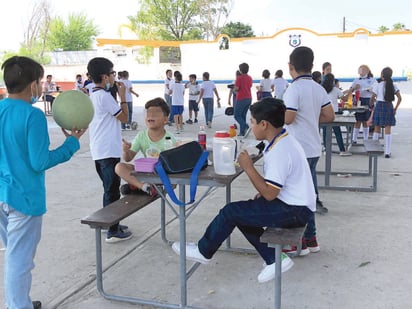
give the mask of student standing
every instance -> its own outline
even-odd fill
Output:
[[[263,79],[260,80],[259,90],[261,94],[261,99],[268,97],[272,97],[272,93],[274,89],[273,81],[270,78],[270,71],[266,69],[264,71],[263,69],[262,75]]]
[[[288,86],[288,82],[287,80],[283,78],[283,71],[281,70],[277,70],[275,73],[275,77],[273,81],[274,91],[274,97],[278,99],[283,99],[284,92],[285,92]]]
[[[110,93],[109,90],[114,85],[116,72],[113,69],[113,63],[108,59],[101,57],[97,57],[90,60],[87,67],[89,73],[96,86],[92,91],[90,98],[94,107],[94,115],[89,127],[90,149],[97,173],[102,182],[104,191],[103,198],[103,207],[107,206],[120,198],[120,178],[115,172],[115,165],[120,162],[122,154],[122,147],[121,124],[128,122],[128,109],[125,96],[125,87],[123,83],[119,81],[117,83],[117,90],[121,100],[120,106]],[[128,239],[132,237],[132,232],[128,231],[126,226],[115,224],[108,229],[106,239],[106,243],[112,243]]]
[[[175,77],[175,81],[170,87],[169,93],[172,97],[172,112],[174,116],[174,122],[176,126],[176,134],[180,134],[183,130],[183,118],[184,102],[184,98],[185,86],[182,82],[182,74],[176,71]]]
[[[171,109],[171,95],[169,94],[170,88],[170,84],[173,83],[173,78],[172,80],[173,74],[173,73],[171,69],[167,69],[165,73],[166,75],[166,77],[164,81],[164,98],[169,107],[170,111]],[[168,121],[168,125],[171,126],[173,122],[173,116],[172,112],[170,112]]]
[[[355,113],[356,122],[355,122],[353,131],[352,142],[354,144],[356,144],[360,130],[361,124],[363,128],[363,139],[366,140],[369,138],[369,128],[367,122],[370,116],[371,98],[373,94],[372,90],[374,86],[377,82],[368,66],[366,65],[361,65],[358,69],[359,77],[354,80],[349,90],[349,95],[352,95],[353,91],[360,90],[360,100],[361,106],[365,106],[369,109],[363,112]]]
[[[396,125],[396,121],[395,116],[402,99],[399,89],[396,84],[393,83],[392,76],[393,72],[391,68],[387,67],[381,71],[381,81],[374,85],[372,101],[376,101],[370,120],[369,120],[375,127],[373,135],[373,140],[379,140],[380,128],[384,127],[385,154],[385,158],[390,158],[391,154],[391,144],[392,138],[391,131],[391,127]],[[394,101],[396,95],[397,101],[395,108],[392,102]]]
[[[0,234],[2,242],[6,248],[5,254],[4,269],[5,308],[15,309],[26,308],[41,309],[41,301],[31,301],[30,292],[32,281],[31,271],[34,267],[34,259],[37,247],[40,241],[43,216],[46,212],[45,171],[59,164],[69,160],[80,147],[79,139],[86,130],[73,128],[71,133],[61,129],[66,138],[63,144],[54,150],[49,150],[50,144],[47,122],[43,112],[33,106],[41,95],[42,91],[41,81],[44,74],[44,69],[40,64],[30,58],[19,56],[13,56],[5,61],[2,65],[4,80],[9,96],[0,102],[0,119],[1,125],[0,144]]]
[[[287,109],[285,118],[285,122],[290,133],[299,141],[303,148],[307,159],[312,176],[313,183],[316,195],[317,212],[327,212],[327,209],[320,200],[317,185],[316,166],[321,154],[322,147],[319,132],[319,123],[326,122],[332,122],[335,116],[334,111],[329,98],[324,88],[312,79],[311,71],[313,67],[314,55],[312,50],[307,47],[301,46],[294,49],[289,58],[289,72],[293,79],[292,83],[287,89],[284,95],[284,99]],[[315,217],[313,215],[308,224],[304,236],[303,245],[307,245],[311,252],[316,252],[320,250],[317,242],[316,235]]]
[[[251,104],[252,98],[251,89],[253,81],[250,75],[248,75],[249,69],[249,65],[246,63],[241,63],[239,66],[239,70],[241,75],[237,76],[235,83],[236,99],[236,103],[234,106],[234,116],[235,120],[239,123],[239,136],[247,137],[250,131],[250,128],[246,120],[247,113]]]
[[[189,100],[188,104],[189,112],[189,119],[185,122],[188,124],[193,124],[192,116],[194,113],[194,123],[198,123],[198,113],[199,109],[198,104],[198,99],[200,92],[200,86],[196,79],[198,79],[197,78],[196,74],[190,74],[189,77],[189,82],[184,86],[189,89]]]
[[[217,98],[217,105],[219,109],[221,107],[220,102],[220,98],[214,82],[210,80],[210,76],[208,72],[203,72],[203,82],[201,86],[198,102],[199,104],[201,99],[204,105],[206,125],[210,128],[212,127],[213,116],[214,110],[214,93]]]
[[[123,130],[126,129],[131,129],[133,114],[133,98],[132,94],[136,96],[137,99],[140,95],[134,91],[132,82],[129,79],[129,72],[125,70],[125,71],[122,72],[122,78],[118,80],[122,81],[125,86],[126,91],[125,96],[126,94],[126,103],[127,101],[129,115],[127,124],[123,124],[121,125]]]
[[[338,99],[342,97],[343,93],[336,85],[336,80],[333,74],[329,73],[323,77],[322,85],[325,89],[330,99],[335,113],[337,113],[339,109],[338,106]],[[337,144],[339,148],[341,156],[349,156],[352,154],[346,150],[344,144],[341,130],[340,126],[333,126],[332,128],[334,132]],[[324,127],[322,128],[323,134],[323,143],[326,147],[326,128]]]

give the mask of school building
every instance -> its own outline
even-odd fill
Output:
[[[321,34],[305,28],[287,28],[267,37],[241,38],[230,38],[223,34],[213,41],[147,41],[141,40],[97,38],[95,49],[91,51],[67,52],[56,51],[51,54],[52,63],[46,67],[46,73],[55,75],[56,80],[67,81],[72,81],[77,73],[85,74],[88,60],[97,56],[107,57],[113,61],[116,70],[128,70],[131,78],[134,82],[147,83],[162,82],[164,78],[166,69],[180,70],[186,80],[191,73],[197,74],[200,79],[203,72],[208,71],[212,80],[225,83],[234,79],[239,64],[246,61],[250,67],[250,75],[256,80],[260,80],[263,69],[268,69],[272,74],[279,69],[283,70],[285,78],[290,78],[288,71],[289,54],[296,46],[307,46],[313,49],[315,54],[314,70],[321,71],[322,63],[327,61],[332,63],[334,75],[343,81],[352,79],[358,76],[357,69],[362,64],[367,64],[371,69],[375,77],[379,77],[381,70],[386,66],[390,66],[394,70],[394,79],[405,80],[412,75],[412,31],[372,33],[362,27],[350,33],[337,33]],[[141,52],[146,47],[153,47],[153,56],[145,59]]]

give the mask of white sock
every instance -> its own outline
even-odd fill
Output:
[[[369,127],[365,128],[363,128],[363,138],[364,140],[368,140],[369,136]]]
[[[375,141],[379,140],[379,138],[380,134],[376,132],[374,132],[373,135],[373,140],[377,140]]]
[[[144,183],[141,190],[147,193],[149,193],[149,189],[150,185],[148,183]]]
[[[357,142],[357,140],[359,133],[360,129],[358,128],[354,128],[353,131],[353,135],[352,140],[353,142]]]
[[[391,134],[386,134],[384,135],[385,145],[385,154],[391,154],[391,138],[392,140]]]

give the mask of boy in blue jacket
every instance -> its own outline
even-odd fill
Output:
[[[50,144],[46,118],[41,110],[32,106],[42,94],[42,88],[41,81],[44,75],[44,69],[38,62],[26,57],[13,56],[3,63],[4,79],[9,96],[0,101],[0,163],[0,237],[6,249],[4,268],[5,307],[9,309],[26,308],[41,309],[41,301],[32,302],[29,295],[32,281],[31,271],[34,267],[34,258],[41,236],[42,218],[46,210],[45,171],[59,164],[69,160],[80,147],[79,140],[86,130],[73,128],[71,133],[62,129],[66,139],[62,145],[53,150],[49,150]]]

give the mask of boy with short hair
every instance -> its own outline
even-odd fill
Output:
[[[113,63],[108,59],[101,57],[97,57],[90,60],[87,67],[89,73],[96,86],[92,90],[90,97],[94,107],[94,115],[89,127],[90,147],[90,151],[95,164],[96,170],[102,182],[104,191],[103,198],[103,207],[104,207],[116,201],[120,198],[120,178],[115,172],[115,165],[121,160],[122,148],[121,123],[127,123],[128,119],[128,108],[125,96],[125,85],[120,81],[116,82],[117,86],[117,91],[120,97],[120,106],[109,91],[114,86],[116,73],[113,69]],[[123,226],[118,223],[109,228],[106,238],[106,243],[112,243],[129,239],[132,237],[132,233],[127,230],[127,226]]]
[[[165,125],[168,121],[168,117],[170,110],[166,102],[161,98],[156,98],[149,101],[145,104],[145,108],[146,112],[145,121],[147,129],[139,132],[131,143],[123,139],[123,157],[124,161],[129,162],[135,157],[138,152],[142,153],[144,157],[158,157],[161,151],[165,151],[168,145],[164,142],[168,139],[170,139],[173,145],[177,142],[174,136],[164,128]],[[118,175],[128,183],[123,185],[120,188],[122,194],[124,195],[132,193],[144,193],[154,197],[157,194],[155,189],[152,184],[140,182],[136,177],[130,174],[134,171],[134,166],[133,164],[121,162],[122,163],[117,163],[115,170],[117,175]]]
[[[173,113],[174,117],[174,122],[176,126],[176,134],[180,134],[183,130],[183,118],[184,102],[184,98],[185,86],[182,82],[182,75],[179,71],[175,71],[175,82],[170,84],[170,88],[169,93],[172,97],[171,113]]]
[[[196,74],[190,74],[189,77],[189,82],[184,86],[189,89],[189,119],[185,122],[188,124],[193,124],[192,117],[193,112],[194,114],[194,123],[198,122],[197,116],[198,118],[198,113],[199,109],[197,101],[200,93],[200,86],[196,80],[197,78]]]
[[[313,67],[314,55],[312,49],[302,46],[294,49],[289,58],[289,71],[293,81],[287,89],[283,97],[287,109],[286,111],[285,122],[289,131],[300,143],[305,152],[312,176],[314,188],[316,193],[317,201],[317,211],[327,212],[327,210],[322,204],[318,197],[318,193],[316,171],[316,166],[320,156],[322,148],[319,130],[319,123],[326,122],[332,122],[335,116],[333,108],[328,95],[323,87],[312,79],[311,71]],[[308,247],[309,250],[302,251],[307,253],[312,252],[318,252],[320,248],[317,242],[316,236],[315,217],[313,216],[309,221],[304,236],[302,248]]]
[[[264,151],[264,175],[260,175],[247,151],[243,150],[239,155],[238,160],[240,167],[244,170],[252,184],[258,192],[254,199],[229,203],[221,209],[219,213],[209,225],[203,237],[199,240],[198,245],[186,244],[186,258],[201,263],[207,264],[221,245],[237,227],[265,261],[265,265],[258,277],[258,281],[262,283],[273,279],[275,275],[275,249],[260,241],[260,237],[263,233],[265,227],[278,227],[282,228],[304,226],[315,209],[315,194],[310,172],[303,150],[299,143],[283,128],[286,108],[282,101],[272,98],[266,98],[250,106],[252,131],[257,139],[266,141],[267,145]],[[284,253],[281,261],[276,261],[282,263],[282,271],[286,271],[293,266],[293,261]],[[180,255],[180,242],[175,242],[172,247],[176,253]]]
[[[138,99],[139,95],[139,94],[133,90],[133,85],[131,81],[129,79],[129,72],[125,70],[125,71],[122,72],[122,76],[121,80],[119,75],[119,80],[120,80],[124,83],[126,90],[126,100],[128,107],[129,112],[129,116],[127,124],[122,124],[122,129],[132,129],[133,115],[133,98],[132,94],[134,94]],[[120,71],[119,74],[120,76]]]
[[[41,309],[41,301],[30,301],[30,291],[32,283],[32,273],[37,246],[40,241],[43,218],[46,211],[45,171],[57,165],[69,160],[80,147],[79,139],[87,129],[78,130],[72,127],[71,133],[62,128],[62,131],[66,138],[62,145],[50,151],[50,142],[46,119],[44,113],[33,105],[42,94],[41,80],[44,74],[44,69],[39,63],[27,57],[13,56],[5,61],[2,65],[4,80],[9,96],[0,101],[0,120],[1,124],[0,145],[0,238],[6,249],[4,253],[4,280],[5,300],[3,308],[28,308]]]

